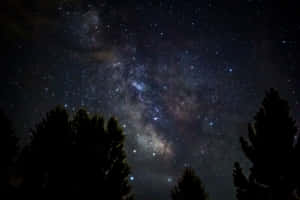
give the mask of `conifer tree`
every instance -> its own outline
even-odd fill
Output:
[[[134,196],[131,193],[131,189],[129,185],[128,178],[130,170],[126,160],[126,156],[124,148],[124,143],[125,137],[122,130],[119,126],[117,120],[111,118],[105,127],[104,119],[98,115],[90,116],[88,114],[85,110],[79,110],[76,114],[72,123],[72,128],[76,135],[75,138],[76,159],[75,157],[77,176],[79,177],[77,182],[80,190],[91,195],[101,195],[101,197],[105,199],[120,200],[130,199]]]
[[[126,155],[124,147],[125,136],[116,119],[111,117],[107,124],[107,131],[109,148],[108,149],[108,161],[109,165],[108,171],[106,171],[105,183],[107,186],[107,191],[112,194],[111,199],[133,199],[133,194],[132,196],[131,190],[128,179],[129,177],[130,169],[126,159]]]
[[[262,106],[254,118],[254,124],[249,124],[248,129],[248,140],[241,138],[241,144],[244,154],[251,163],[251,166],[248,177],[243,173],[239,163],[235,164],[233,175],[238,200],[258,199],[293,199],[292,195],[296,187],[294,164],[295,162],[294,143],[297,132],[295,122],[290,115],[290,110],[287,102],[281,98],[276,90],[272,89],[267,92],[262,104]]]
[[[46,193],[53,194],[66,191],[69,184],[70,177],[69,170],[72,166],[70,161],[72,149],[72,136],[70,126],[68,113],[63,107],[57,107],[56,108],[47,113],[45,118],[42,119],[40,123],[37,124],[35,128],[31,130],[32,134],[32,138],[29,146],[25,148],[22,154],[24,161],[23,171],[24,181],[22,187],[27,193]]]
[[[177,185],[172,189],[171,194],[172,200],[207,200],[208,196],[206,192],[202,182],[200,178],[196,175],[195,171],[191,168],[185,168],[183,173],[179,180],[178,181]]]
[[[100,199],[123,200],[128,200],[133,198],[129,184],[128,177],[130,170],[126,160],[126,156],[124,148],[124,141],[125,137],[122,130],[115,119],[110,119],[106,125],[103,118],[97,115],[89,115],[87,111],[82,109],[75,113],[73,118],[69,117],[68,113],[63,107],[58,107],[48,113],[45,118],[32,131],[32,140],[30,144],[23,152],[25,169],[24,172],[24,181],[22,188],[31,193],[40,192],[46,195],[55,195],[64,194],[70,197],[80,197],[83,199],[91,199],[96,198]]]

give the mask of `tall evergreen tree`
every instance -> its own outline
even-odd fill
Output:
[[[179,180],[178,181],[177,185],[172,189],[171,194],[172,200],[207,200],[208,196],[206,192],[202,182],[200,178],[196,175],[195,171],[191,168],[185,168],[183,173]]]
[[[286,199],[293,198],[292,195],[296,187],[294,164],[295,162],[294,143],[297,132],[295,122],[290,115],[290,110],[287,102],[281,98],[276,90],[272,89],[267,92],[262,104],[262,106],[254,118],[255,120],[254,124],[249,124],[248,129],[248,141],[241,137],[241,143],[242,149],[245,155],[250,161],[252,164],[248,177],[243,172],[238,162],[235,165],[233,174],[238,200],[258,199]]]
[[[33,133],[32,142],[24,152],[25,174],[23,188],[31,192],[39,191],[47,195],[57,195],[62,193],[73,197],[121,200],[132,199],[131,189],[128,182],[129,168],[126,159],[126,155],[124,149],[124,141],[125,137],[116,120],[112,118],[108,122],[106,126],[103,118],[97,115],[89,115],[86,111],[82,109],[75,113],[73,118],[69,117],[67,112],[64,108],[58,107],[46,114],[46,118],[41,121],[32,132]]]
[[[91,118],[85,110],[81,109],[75,114],[74,118],[71,122],[72,129],[74,133],[74,138],[73,157],[72,161],[74,166],[72,170],[74,171],[74,177],[73,186],[76,193],[82,193],[87,192],[92,195],[98,189],[103,187],[103,178],[105,171],[105,161],[107,161],[105,148],[107,145],[105,129],[104,124],[104,119],[98,116],[95,116]]]
[[[0,169],[0,192],[8,192],[12,191],[12,187],[10,183],[12,179],[12,173],[14,162],[14,160],[18,150],[18,141],[13,129],[12,128],[11,122],[6,116],[2,110],[0,110],[0,122],[1,126],[0,133],[0,156],[1,160]]]
[[[113,118],[109,120],[106,126],[103,118],[97,115],[91,116],[84,110],[79,110],[76,114],[72,123],[72,127],[75,133],[75,164],[77,172],[76,176],[77,177],[77,185],[82,192],[91,195],[101,195],[101,197],[105,199],[120,200],[130,199],[133,197],[131,191],[128,180],[130,170],[126,160],[126,155],[124,149],[124,143],[125,137],[122,130],[119,126],[117,121]]]
[[[108,154],[108,169],[106,172],[105,180],[105,184],[107,184],[107,191],[109,191],[111,198],[115,200],[120,199],[133,199],[133,195],[131,193],[131,189],[128,182],[128,178],[130,171],[130,169],[126,159],[126,154],[124,150],[124,144],[125,136],[116,119],[111,117],[107,124],[107,128],[108,142],[109,146],[107,156]]]
[[[27,193],[50,193],[52,194],[66,191],[71,175],[68,170],[72,167],[70,162],[72,146],[72,134],[70,126],[68,113],[63,107],[56,107],[56,108],[47,113],[45,118],[40,121],[32,131],[32,138],[29,146],[25,148],[22,154],[24,161],[24,181],[22,187]]]

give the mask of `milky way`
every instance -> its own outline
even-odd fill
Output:
[[[82,106],[92,113],[101,113],[107,118],[113,115],[117,117],[126,135],[126,149],[132,170],[130,180],[138,199],[167,199],[171,188],[184,167],[193,166],[206,185],[212,199],[233,199],[232,168],[234,161],[244,161],[239,146],[239,137],[247,133],[247,125],[258,108],[265,90],[271,87],[278,88],[284,97],[289,99],[292,107],[295,111],[299,110],[296,87],[299,83],[297,79],[299,74],[295,68],[295,63],[289,61],[289,56],[295,56],[297,40],[288,38],[272,37],[268,34],[270,28],[255,23],[264,11],[256,1],[246,1],[235,7],[227,6],[211,1],[200,3],[185,3],[178,1],[168,1],[124,4],[120,3],[94,2],[77,4],[68,2],[55,4],[54,17],[40,12],[37,18],[31,16],[29,11],[18,11],[32,20],[32,38],[23,38],[15,44],[5,62],[11,70],[5,70],[4,85],[1,89],[1,106],[6,108],[15,121],[20,136],[26,139],[28,128],[36,122],[40,116],[57,104],[61,104],[72,113]],[[272,15],[267,13],[264,19],[271,20]],[[18,55],[18,60],[14,62],[14,55]],[[11,19],[15,23],[17,27],[19,22]],[[244,17],[243,12],[249,14]],[[276,56],[279,51],[281,56]]]

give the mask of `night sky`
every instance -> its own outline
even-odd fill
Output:
[[[300,81],[300,13],[295,1],[283,1],[279,3],[263,0],[221,1],[217,0],[181,1],[177,0],[155,1],[134,1],[68,0],[7,0],[7,3],[1,1],[1,44],[0,105],[10,116],[23,143],[27,141],[30,129],[45,113],[59,103],[72,113],[82,107],[93,113],[100,113],[107,119],[112,116],[117,117],[127,137],[126,149],[132,172],[130,178],[137,200],[169,199],[170,191],[184,167],[193,166],[204,183],[212,200],[233,200],[235,195],[232,180],[232,169],[234,161],[240,161],[248,166],[239,146],[239,137],[247,135],[247,123],[251,121],[258,108],[266,90],[272,87],[277,88],[282,96],[288,100],[298,123],[300,119],[299,91]]]

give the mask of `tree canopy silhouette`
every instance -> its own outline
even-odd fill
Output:
[[[89,116],[86,111],[81,109],[75,114],[74,118],[71,122],[72,129],[75,137],[74,144],[75,142],[75,151],[74,155],[75,167],[74,169],[78,172],[77,179],[74,183],[78,183],[77,187],[80,191],[83,187],[83,191],[88,191],[91,196],[99,194],[99,190],[100,188],[102,198],[117,200],[130,199],[134,196],[131,193],[131,189],[129,185],[128,176],[130,172],[129,166],[126,160],[126,155],[124,149],[124,143],[125,137],[122,130],[118,124],[117,120],[113,118],[109,120],[106,126],[103,118],[97,115]]]
[[[243,152],[252,164],[248,176],[243,172],[238,162],[235,164],[233,172],[234,182],[236,189],[236,195],[238,200],[263,199],[295,199],[295,192],[298,180],[295,179],[295,175],[299,173],[299,169],[296,170],[294,166],[298,159],[296,157],[294,145],[297,129],[295,125],[295,122],[290,115],[290,109],[287,102],[281,98],[275,89],[272,89],[267,92],[262,104],[262,106],[254,118],[255,122],[248,125],[248,140],[241,138],[241,144]]]
[[[89,115],[86,111],[82,109],[76,112],[73,117],[69,117],[68,113],[63,107],[58,107],[48,112],[46,116],[32,131],[32,140],[28,147],[23,151],[24,159],[24,180],[22,188],[32,192],[40,191],[44,194],[57,194],[63,193],[71,196],[94,197],[116,200],[123,200],[133,198],[129,184],[128,177],[130,170],[126,160],[126,155],[124,149],[124,141],[125,137],[116,119],[111,118],[106,125],[104,119],[97,115]]]
[[[2,110],[0,110],[0,122],[1,126],[0,133],[0,156],[1,160],[0,169],[0,192],[9,192],[13,189],[10,183],[12,178],[12,169],[14,164],[14,160],[18,150],[18,141],[16,137],[10,121]]]
[[[203,184],[200,178],[196,175],[195,171],[191,168],[185,168],[182,175],[178,181],[178,183],[174,187],[171,192],[171,194],[172,200],[207,200],[208,196],[206,192]]]
[[[31,130],[32,136],[30,144],[23,150],[21,159],[24,159],[24,164],[23,168],[24,172],[24,181],[22,185],[22,189],[29,193],[38,193],[45,192],[49,193],[66,192],[68,186],[70,186],[70,176],[71,178],[70,169],[72,170],[71,155],[73,139],[69,120],[69,116],[66,110],[60,107],[56,107],[56,108],[47,113],[45,118],[42,119],[41,122],[37,124],[35,128]]]

